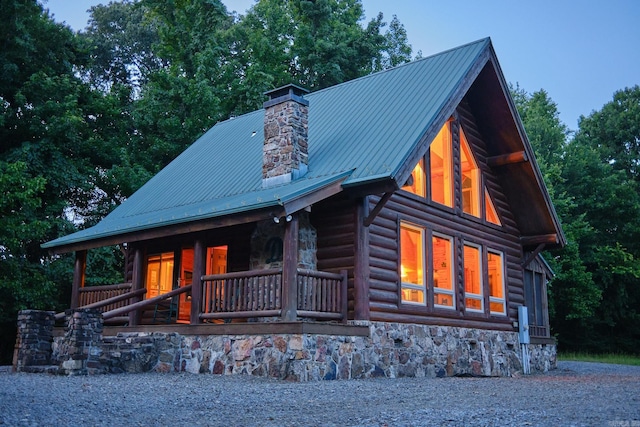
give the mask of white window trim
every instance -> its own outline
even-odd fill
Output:
[[[430,247],[433,253],[433,237],[442,238],[440,239],[448,240],[450,244],[450,249],[449,266],[452,289],[450,290],[438,288],[435,287],[435,283],[433,286],[434,296],[433,294],[434,307],[446,309],[451,310],[455,310],[456,306],[456,288],[454,272],[454,241],[453,237],[443,234],[436,232],[432,232],[432,239]],[[452,299],[452,304],[451,306],[436,304],[436,297],[435,299],[436,294],[450,295]],[[431,266],[431,274],[433,274],[433,266]]]
[[[426,278],[426,255],[425,236],[426,232],[425,228],[414,225],[404,221],[400,221],[400,228],[406,228],[420,233],[420,240],[422,247],[422,258],[419,260],[422,264],[422,285],[418,284],[403,282],[401,276],[401,283],[400,302],[404,304],[422,306],[426,306],[427,299]],[[402,299],[402,291],[403,289],[417,290],[422,291],[423,298],[422,302],[407,301]],[[402,250],[402,246],[400,244],[400,250]],[[402,259],[402,254],[400,254],[400,259]],[[401,261],[400,264],[400,269],[401,268]]]
[[[502,303],[503,311],[495,311],[491,310],[491,305],[489,306],[490,314],[506,315],[507,308],[506,307],[506,295],[505,272],[505,267],[504,256],[503,252],[491,249],[487,249],[487,253],[499,256],[502,270],[503,270],[501,275],[502,281],[502,292],[503,298],[500,298],[491,296],[491,291],[489,288],[489,299],[490,303],[495,302]],[[487,257],[487,270],[488,268],[488,255]]]
[[[483,290],[484,292],[484,281],[482,253],[482,246],[468,242],[463,242],[463,254],[465,245],[466,246],[477,249],[479,253],[478,262],[478,269],[479,273],[480,283],[479,289],[481,290],[481,294],[472,293],[466,291],[466,283],[464,284],[465,292],[464,290],[465,307],[465,311],[479,313],[485,313]],[[467,299],[479,300],[482,308],[478,309],[467,307],[466,302]],[[465,265],[464,255],[463,256],[463,269]]]

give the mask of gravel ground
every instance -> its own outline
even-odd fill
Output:
[[[358,426],[589,426],[640,427],[640,367],[576,362],[559,362],[558,369],[550,373],[510,378],[441,378],[382,379],[293,383],[243,376],[223,376],[184,374],[133,374],[74,377],[53,376],[44,374],[12,374],[0,369],[0,426],[165,426]]]

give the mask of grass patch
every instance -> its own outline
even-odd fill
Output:
[[[640,366],[640,356],[612,353],[600,354],[582,353],[569,352],[565,353],[558,353],[557,359],[561,361],[577,361],[588,362],[607,363]]]

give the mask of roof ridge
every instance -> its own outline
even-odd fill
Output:
[[[380,75],[384,73],[391,72],[400,68],[413,65],[417,63],[432,59],[436,57],[448,54],[454,51],[469,47],[469,46],[482,43],[491,43],[491,37],[486,37],[481,39],[448,49],[444,51],[435,53],[426,57],[415,59],[409,62],[403,63],[396,66],[369,74],[331,86],[311,92],[305,96],[310,98],[316,94],[328,91],[348,84],[353,83]]]

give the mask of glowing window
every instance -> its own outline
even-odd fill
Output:
[[[424,231],[423,229],[402,223],[400,229],[401,283],[402,302],[407,303],[424,305],[426,301],[425,296],[425,264]]]
[[[174,252],[161,253],[163,254],[152,255],[148,257],[147,267],[146,284],[147,294],[146,292],[145,298],[151,298],[163,294],[172,290],[173,286]]]
[[[407,191],[422,197],[426,197],[426,177],[424,167],[424,160],[420,160],[412,172],[411,177],[411,185],[406,185],[401,188],[406,191]]]
[[[461,128],[460,133],[461,159],[462,185],[462,196],[463,212],[480,218],[480,177],[479,170],[464,133]]]
[[[455,308],[455,295],[453,281],[453,247],[452,238],[434,233],[432,238],[433,272],[434,302],[435,307],[451,308]]]
[[[483,292],[481,260],[481,251],[479,247],[465,244],[463,254],[464,278],[465,300],[466,311],[471,311],[482,312],[484,308],[483,303]]]
[[[498,216],[496,209],[490,196],[487,190],[485,188],[485,217],[488,222],[498,225],[501,225],[501,222]]]
[[[489,295],[489,300],[490,312],[493,314],[506,314],[505,289],[503,263],[503,257],[501,253],[488,251],[488,273]]]
[[[435,202],[442,204],[446,206],[453,207],[453,194],[451,137],[450,132],[449,123],[446,123],[432,142],[430,148],[430,157],[431,199]]]

